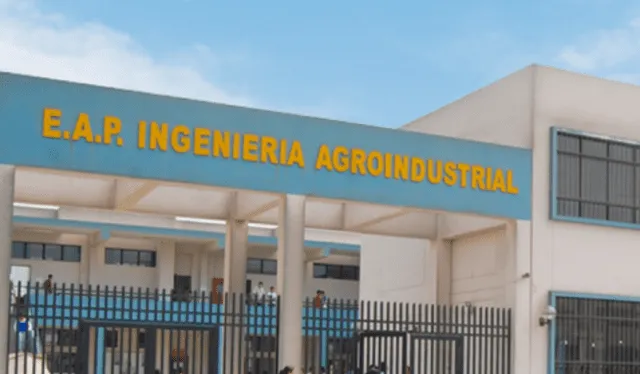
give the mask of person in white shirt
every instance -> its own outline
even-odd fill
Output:
[[[259,282],[257,286],[254,288],[253,293],[253,297],[254,297],[257,304],[262,304],[266,295],[266,291],[264,287],[263,282]]]
[[[275,290],[275,287],[271,286],[269,291],[267,295],[267,297],[269,304],[274,305],[276,305],[278,296]]]

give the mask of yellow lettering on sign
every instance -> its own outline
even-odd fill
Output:
[[[61,118],[62,114],[61,110],[52,108],[45,108],[43,113],[42,136],[48,138],[54,139],[58,139],[62,137],[62,132],[59,128],[61,124]]]
[[[74,129],[72,135],[71,139],[74,141],[83,140],[92,143],[94,139],[89,117],[87,113],[80,113],[76,121]]]
[[[133,124],[125,124],[121,118],[111,115],[94,118],[93,124],[88,113],[79,113],[64,124],[61,110],[56,108],[43,108],[41,136],[50,139],[63,139],[105,145],[124,146],[123,131],[129,126],[138,126],[132,132],[137,136],[136,145],[138,149],[193,155],[204,158],[208,157],[233,161],[273,165],[273,166],[306,168],[305,145],[296,139],[287,139],[256,133],[244,133],[210,128],[204,125],[190,126],[183,124],[173,124],[156,120],[141,120]],[[519,191],[513,170],[473,163],[474,160],[446,160],[416,155],[387,152],[376,149],[366,149],[338,144],[320,144],[313,160],[313,168],[333,173],[349,174],[357,177],[382,178],[399,183],[409,182],[417,184],[422,183],[449,188],[457,188],[517,195]]]

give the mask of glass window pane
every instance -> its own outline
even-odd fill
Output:
[[[141,251],[140,254],[140,266],[151,267],[155,267],[155,254],[156,256],[155,252],[151,251]]]
[[[341,277],[342,279],[351,280],[355,280],[356,278],[356,274],[355,267],[351,266],[343,266],[342,268]]]
[[[634,201],[634,166],[615,162],[609,162],[609,178],[608,182],[609,194],[609,202],[629,207],[633,207]]]
[[[605,141],[593,139],[586,139],[582,138],[582,149],[581,153],[584,155],[599,157],[607,157],[607,144]]]
[[[336,265],[328,265],[327,268],[327,273],[329,278],[336,279],[341,279],[342,274],[341,271],[341,267]]]
[[[615,160],[619,160],[629,162],[634,162],[634,147],[630,145],[626,144],[617,143],[613,143],[609,145],[609,158]]]
[[[557,193],[559,197],[564,197],[578,199],[580,198],[580,160],[579,156],[559,154],[557,160]]]
[[[46,260],[58,261],[62,260],[62,248],[60,245],[54,244],[46,244],[45,247],[44,251],[44,255]]]
[[[108,264],[120,264],[121,260],[121,251],[117,249],[107,248],[105,252],[105,263]]]
[[[80,262],[81,260],[81,248],[78,246],[63,246],[63,261],[74,262]]]
[[[260,259],[248,259],[247,262],[247,273],[257,274],[261,274],[261,270],[262,264]]]
[[[22,259],[26,257],[25,248],[25,243],[23,242],[15,242],[15,240],[12,244],[12,255],[11,253],[12,258],[18,259]]]
[[[580,151],[580,141],[579,137],[571,135],[565,134],[558,134],[557,143],[558,150],[563,151],[577,153]]]
[[[122,250],[122,264],[131,265],[138,265],[139,256],[139,252],[134,250]]]
[[[43,259],[44,253],[44,247],[42,244],[32,243],[27,243],[27,257],[31,259]]]
[[[267,274],[274,275],[277,273],[277,261],[273,260],[263,260],[262,266],[262,270],[263,274]]]
[[[314,264],[313,270],[313,274],[314,278],[327,278],[328,274],[327,270],[327,266],[322,264]]]
[[[605,161],[593,159],[583,158],[581,164],[581,198],[591,202],[606,202],[607,174],[607,162]]]

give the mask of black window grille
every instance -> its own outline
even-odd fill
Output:
[[[557,161],[555,173],[556,193],[556,216],[573,217],[634,224],[640,223],[640,145],[590,136],[573,134],[560,131],[557,135],[557,146],[556,153]]]
[[[247,273],[253,274],[276,275],[277,273],[277,260],[263,259],[251,258],[247,260]]]
[[[327,264],[315,263],[313,269],[314,278],[335,279],[348,280],[352,280],[356,281],[359,280],[359,267],[350,265],[339,265]]]
[[[557,297],[556,302],[557,316],[556,320],[555,355],[554,360],[557,373],[583,373],[596,372],[604,374],[631,373],[640,373],[640,302],[594,299],[562,297]]]
[[[79,262],[81,261],[81,247],[76,245],[70,245],[43,243],[17,241],[13,241],[12,244],[11,254],[12,258],[17,259],[42,260],[50,261]]]
[[[144,267],[156,267],[156,252],[149,250],[138,250],[114,248],[105,248],[105,263],[112,265],[124,265]]]

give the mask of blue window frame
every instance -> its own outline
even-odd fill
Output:
[[[552,178],[551,211],[552,219],[561,219],[579,222],[601,224],[626,227],[640,227],[640,143],[631,142],[561,129],[552,129]]]

